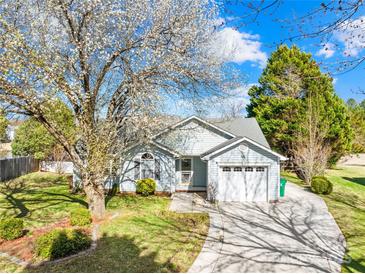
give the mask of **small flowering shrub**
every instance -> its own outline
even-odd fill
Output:
[[[147,196],[155,193],[156,187],[156,183],[154,179],[150,178],[147,178],[143,179],[137,180],[136,185],[136,192],[145,196]]]

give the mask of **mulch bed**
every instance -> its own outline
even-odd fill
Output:
[[[0,239],[0,252],[3,252],[27,262],[35,262],[37,258],[36,258],[34,253],[35,247],[35,242],[38,237],[48,232],[58,228],[78,228],[84,231],[86,234],[91,235],[92,229],[91,227],[75,227],[70,224],[70,220],[67,217],[51,225],[39,228],[36,228],[31,231],[25,231],[25,235],[17,239],[8,241]],[[118,214],[107,213],[106,217],[102,220],[94,220],[93,223],[95,225],[99,225],[116,217]]]
[[[54,229],[59,228],[70,228],[72,227],[68,218],[65,218],[60,221],[48,226],[37,228],[31,231],[31,233],[27,233],[23,237],[13,240],[8,241],[0,239],[0,252],[4,252],[8,254],[16,257],[22,260],[30,262],[34,261],[35,257],[33,251],[34,253],[35,242],[38,237]],[[90,228],[80,228],[88,234],[92,233]]]

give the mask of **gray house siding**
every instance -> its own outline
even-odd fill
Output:
[[[120,172],[117,182],[120,186],[120,191],[125,192],[133,192],[136,190],[135,181],[141,178],[140,166],[138,164],[141,160],[142,155],[147,152],[151,153],[154,157],[159,163],[160,168],[159,169],[160,179],[156,179],[157,187],[156,191],[167,192],[174,192],[176,183],[175,160],[173,156],[166,152],[158,148],[153,146],[149,147],[143,147],[139,146],[130,153],[129,160],[125,161],[122,165],[123,167]]]
[[[207,190],[209,199],[215,199],[216,193],[218,188],[219,170],[219,165],[225,165],[233,164],[245,166],[251,165],[266,166],[268,167],[268,200],[277,200],[278,196],[280,177],[280,162],[277,156],[271,154],[271,153],[252,144],[245,141],[220,153],[214,156],[210,159],[208,164],[209,168],[208,176],[208,185]],[[240,150],[238,145],[245,144],[248,148],[244,155]]]
[[[170,131],[158,137],[156,141],[166,146],[183,155],[199,156],[199,155],[208,150],[227,140],[232,138],[232,137],[217,130],[208,126],[203,124],[196,120],[193,120],[188,123]]]

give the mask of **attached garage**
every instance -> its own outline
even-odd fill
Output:
[[[286,158],[266,147],[247,138],[244,137],[230,140],[205,154],[202,159],[208,161],[208,175],[207,190],[208,198],[212,200],[232,202],[266,202],[280,199],[279,198],[280,170],[280,161]]]
[[[268,168],[264,166],[220,166],[219,171],[218,194],[218,200],[227,201],[238,201],[242,202],[251,201],[268,201]]]

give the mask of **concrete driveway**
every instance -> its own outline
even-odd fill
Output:
[[[342,259],[345,252],[345,242],[342,234],[321,198],[295,185],[287,183],[286,198],[274,204],[262,203],[220,203],[218,212],[210,209],[211,225],[207,239],[202,251],[188,272],[340,272]]]

